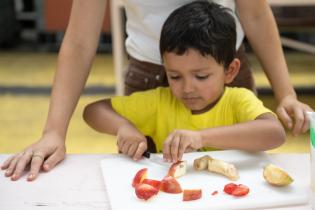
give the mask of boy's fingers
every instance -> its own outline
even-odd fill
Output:
[[[127,152],[127,154],[129,157],[133,157],[134,156],[136,151],[138,147],[138,143],[137,142],[133,142],[135,143],[131,144]]]
[[[170,146],[173,138],[174,133],[171,133],[166,139],[163,145],[163,157],[164,161],[169,162],[171,162],[172,159],[171,156]]]
[[[179,144],[181,139],[180,136],[181,138],[180,134],[176,134],[178,135],[175,135],[171,144],[171,150],[170,148],[171,152],[172,160],[173,162],[177,162],[178,160],[178,156]]]
[[[293,125],[292,120],[291,118],[283,107],[279,108],[278,107],[277,112],[278,116],[282,122],[287,128],[291,129]]]
[[[123,145],[123,141],[120,136],[119,138],[118,136],[117,141],[117,145],[120,151],[121,151],[122,145]]]
[[[188,146],[187,142],[189,141],[181,140],[179,145],[178,154],[178,160],[181,160],[185,151],[186,151],[186,149]]]
[[[298,108],[295,108],[294,111],[294,115],[295,123],[292,131],[294,135],[296,135],[300,133],[301,133],[304,122],[304,114],[302,110]]]
[[[136,151],[134,156],[133,157],[134,160],[138,160],[141,159],[143,153],[147,150],[147,146],[146,142],[143,141],[139,143]]]
[[[119,146],[119,150],[124,154],[125,154],[125,149],[127,145],[127,141],[123,140],[125,139],[120,139],[118,146]]]
[[[121,149],[123,153],[123,154],[127,155],[130,145],[130,143],[126,141],[125,141]]]

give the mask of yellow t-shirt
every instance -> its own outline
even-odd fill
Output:
[[[161,152],[163,147],[163,143],[168,135],[175,129],[198,130],[215,127],[232,125],[238,123],[254,120],[260,115],[264,113],[272,112],[264,106],[262,102],[250,91],[244,88],[234,88],[226,87],[223,95],[216,105],[206,112],[201,114],[192,114],[190,110],[185,107],[182,103],[173,96],[169,87],[160,87],[155,89],[141,92],[136,92],[129,96],[118,96],[111,99],[112,106],[115,111],[130,121],[146,136],[150,136],[156,145],[158,152]]]

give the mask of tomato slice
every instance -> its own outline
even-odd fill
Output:
[[[224,192],[231,195],[233,191],[237,188],[238,185],[237,185],[233,183],[228,183],[230,184],[225,185],[224,190]]]
[[[157,180],[149,179],[144,179],[142,182],[142,183],[150,185],[154,187],[159,190],[161,185],[161,181]]]
[[[240,183],[232,193],[233,196],[238,196],[236,197],[243,196],[244,196],[248,194],[249,192],[249,188],[246,186],[241,184]]]
[[[213,196],[218,194],[218,191],[213,191],[211,195]]]

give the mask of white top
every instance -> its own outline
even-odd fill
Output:
[[[125,43],[127,51],[131,56],[139,60],[157,64],[161,64],[159,49],[159,45],[160,33],[162,26],[166,19],[172,11],[181,6],[188,3],[193,2],[193,0],[123,0],[127,17],[126,29],[128,36]],[[236,13],[235,2],[234,0],[213,0],[212,2],[217,3],[234,11],[233,15],[236,21],[237,37],[236,49],[238,49],[241,44],[244,37],[244,33]]]

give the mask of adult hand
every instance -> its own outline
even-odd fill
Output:
[[[170,162],[177,162],[177,161],[182,159],[183,153],[186,152],[199,149],[203,147],[202,140],[200,133],[200,132],[196,131],[184,130],[175,130],[171,133],[170,133],[163,145],[163,156],[165,161]]]
[[[147,141],[145,136],[137,130],[134,126],[130,125],[123,125],[118,129],[117,134],[117,143],[119,151],[135,160],[137,160],[141,159],[142,155],[147,149]]]
[[[13,182],[19,179],[27,168],[31,168],[27,177],[27,181],[32,181],[36,179],[41,169],[47,172],[53,168],[61,161],[65,158],[65,153],[66,151],[65,146],[64,139],[58,135],[54,133],[45,133],[39,141],[26,148],[21,152],[13,155],[6,160],[1,167],[2,170],[6,170],[5,176],[10,177]]]
[[[292,130],[293,135],[298,135],[305,132],[309,129],[309,120],[306,113],[308,111],[313,111],[308,105],[301,102],[297,100],[298,99],[294,96],[287,96],[280,101],[276,111],[278,116],[282,122],[287,128]]]

